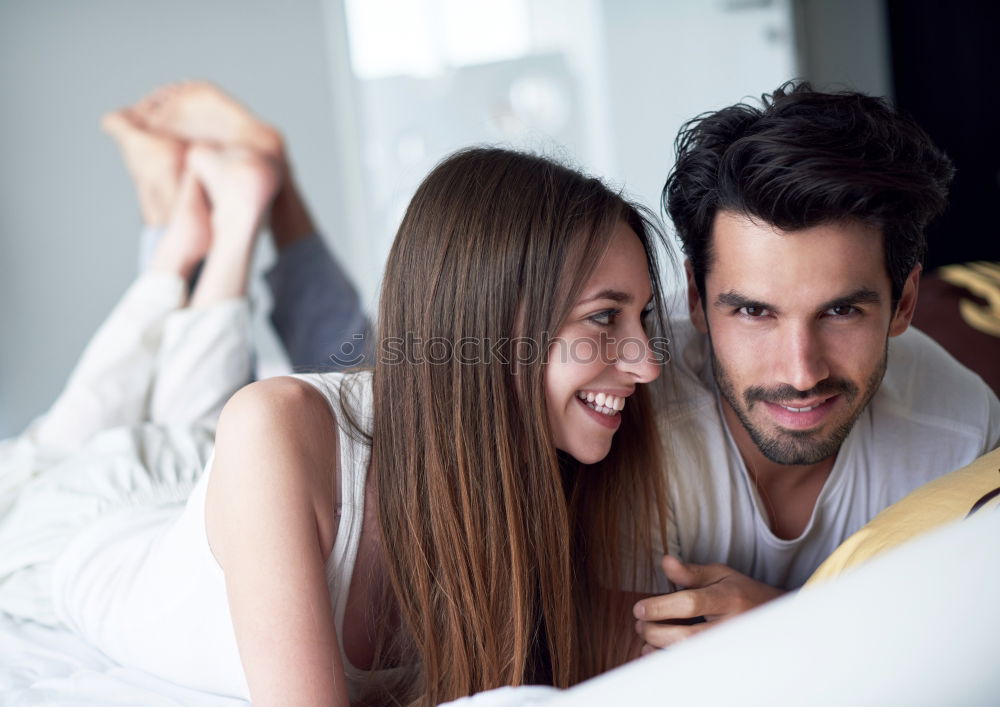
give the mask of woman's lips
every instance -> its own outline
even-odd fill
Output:
[[[611,416],[600,413],[593,409],[584,401],[574,395],[574,399],[591,419],[608,429],[617,430],[621,423],[621,414],[616,414]]]

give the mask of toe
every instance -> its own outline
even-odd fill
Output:
[[[104,131],[112,136],[117,138],[133,131],[138,127],[129,109],[124,108],[105,114],[101,120],[101,126]]]
[[[176,83],[170,83],[155,89],[139,102],[137,106],[151,115],[156,113],[165,105],[173,94],[176,93],[180,85]]]

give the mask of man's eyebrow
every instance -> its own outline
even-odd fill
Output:
[[[610,289],[605,289],[592,296],[580,301],[579,304],[584,304],[601,299],[608,299],[623,304],[630,304],[634,299],[632,295],[618,290]]]
[[[819,307],[822,311],[833,307],[844,306],[852,306],[866,304],[878,304],[882,301],[880,295],[875,291],[868,288],[861,288],[851,293],[840,297],[832,299]]]
[[[853,306],[865,304],[880,304],[881,296],[875,291],[868,288],[860,288],[855,291],[832,299],[822,304],[818,309],[821,311],[840,306]],[[733,290],[728,292],[720,293],[715,302],[716,306],[737,308],[746,307],[755,307],[767,309],[775,313],[779,312],[778,308],[765,302],[751,298]]]
[[[719,294],[715,302],[715,307],[729,307],[738,308],[752,306],[767,309],[773,312],[779,311],[775,306],[769,304],[749,297],[733,290]]]

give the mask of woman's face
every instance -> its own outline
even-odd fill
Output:
[[[608,454],[615,433],[621,422],[620,413],[638,384],[650,382],[658,376],[660,367],[644,329],[643,317],[650,307],[652,294],[644,249],[639,239],[629,226],[620,221],[608,250],[590,278],[549,348],[545,378],[546,400],[555,446],[585,464],[597,463]]]

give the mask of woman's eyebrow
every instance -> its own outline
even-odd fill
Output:
[[[580,301],[579,304],[585,304],[592,301],[602,299],[608,299],[623,304],[629,304],[633,302],[634,298],[631,294],[618,290],[610,289],[605,289],[592,296]]]

